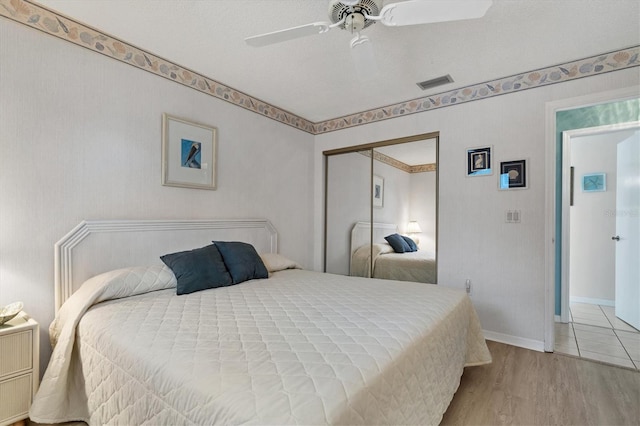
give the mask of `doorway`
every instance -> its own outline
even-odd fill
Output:
[[[640,196],[640,122],[625,123],[572,130],[563,132],[562,248],[561,323],[556,325],[556,351],[632,368],[640,368],[640,355],[638,348],[640,336],[640,267],[637,263],[640,240],[640,215],[638,211]]]
[[[545,211],[545,300],[544,327],[544,351],[553,353],[556,334],[556,326],[561,314],[561,241],[562,229],[561,225],[562,207],[562,131],[637,120],[640,115],[640,86],[631,86],[621,89],[592,93],[587,95],[548,102],[545,106]]]

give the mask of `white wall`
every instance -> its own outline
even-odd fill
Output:
[[[319,164],[324,150],[431,132],[440,131],[439,176],[439,217],[438,276],[439,285],[463,288],[467,278],[472,280],[472,298],[485,330],[521,344],[542,348],[545,305],[544,259],[545,175],[545,103],[597,92],[638,85],[638,73],[636,68],[620,71],[429,111],[316,136],[315,161]],[[465,148],[493,144],[495,161],[528,158],[529,176],[529,189],[514,191],[498,191],[498,176],[466,178],[465,173]],[[315,202],[316,264],[321,263],[322,207],[323,182],[321,167],[315,167]],[[522,222],[518,224],[505,224],[504,217],[506,209],[522,209]]]
[[[570,210],[570,294],[572,298],[591,299],[595,302],[607,301],[613,305],[615,298],[615,242],[610,239],[616,233],[615,220],[616,197],[617,143],[620,138],[620,132],[576,137],[571,138],[571,164],[574,168],[574,202]],[[581,187],[583,175],[598,172],[606,173],[606,192],[583,192]]]
[[[307,267],[313,266],[312,222],[313,218],[313,136],[145,72],[5,19],[0,19],[0,221],[0,305],[22,300],[27,311],[41,324],[42,368],[49,358],[48,328],[54,313],[53,276],[53,244],[83,219],[162,218],[269,218],[279,232],[280,252]],[[218,190],[212,191],[165,187],[160,184],[161,116],[163,112],[215,126],[219,128]]]

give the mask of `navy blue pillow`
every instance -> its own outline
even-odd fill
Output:
[[[220,253],[214,244],[204,247],[188,251],[174,253],[161,256],[160,258],[173,272],[177,280],[177,294],[179,295],[192,293],[197,291],[229,285],[233,284],[232,278],[227,269]]]
[[[396,253],[402,253],[411,251],[410,247],[403,237],[396,233],[386,236],[385,239],[392,247]]]
[[[217,247],[232,278],[234,285],[248,280],[255,279],[268,278],[268,271],[259,255],[251,244],[240,242],[229,242],[213,241]]]
[[[410,251],[413,252],[418,251],[418,247],[416,244],[414,240],[407,236],[402,236],[402,237],[408,245],[410,247]]]

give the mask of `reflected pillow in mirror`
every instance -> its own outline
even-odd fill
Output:
[[[395,233],[385,237],[385,240],[389,243],[396,253],[400,253],[411,252],[411,248],[401,235]]]
[[[414,240],[410,237],[406,236],[402,236],[402,237],[408,245],[410,247],[410,251],[413,252],[418,251],[418,247]]]

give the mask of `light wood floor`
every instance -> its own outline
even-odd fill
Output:
[[[465,369],[460,386],[443,418],[441,425],[640,425],[640,372],[563,355],[537,352],[495,342],[487,342],[493,358],[493,364]],[[75,422],[64,424],[68,426],[85,425]],[[29,426],[38,425],[28,421]]]
[[[462,377],[460,386],[442,420],[441,425],[640,425],[640,372],[563,355],[537,352],[494,342],[487,342],[493,358],[492,365],[466,368]]]

